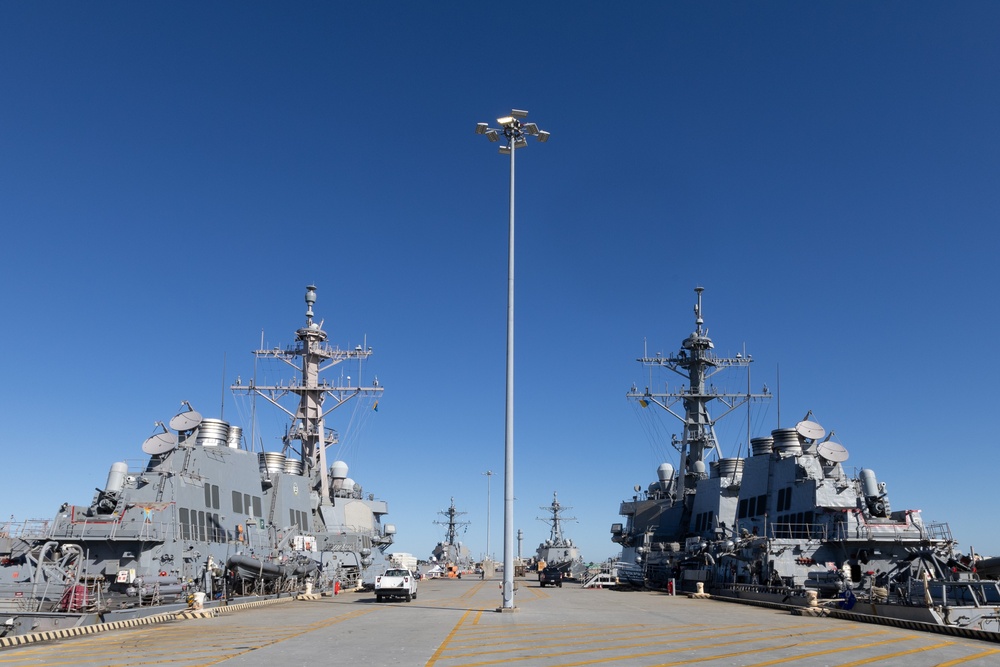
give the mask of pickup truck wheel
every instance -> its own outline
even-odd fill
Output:
[[[413,592],[415,593],[412,593],[412,598],[415,599],[417,598],[417,592]]]
[[[539,582],[539,587],[545,587],[545,583],[543,582]]]
[[[562,586],[562,582],[560,582],[556,585],[561,588]]]
[[[383,600],[383,596],[380,594],[376,596],[378,602],[382,602]]]
[[[405,600],[406,602],[410,602],[413,596],[409,593],[406,593],[405,596]]]

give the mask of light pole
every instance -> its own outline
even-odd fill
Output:
[[[509,241],[508,254],[508,288],[507,321],[505,436],[504,504],[504,555],[501,611],[513,611],[514,543],[513,520],[514,486],[513,455],[513,389],[514,293],[514,245],[515,157],[516,150],[527,146],[526,135],[534,135],[541,142],[548,141],[549,133],[539,129],[535,123],[522,123],[528,111],[513,109],[510,115],[496,119],[499,126],[496,130],[485,123],[477,123],[476,133],[484,135],[492,142],[498,142],[501,132],[507,141],[500,146],[499,153],[510,155]]]
[[[492,560],[490,545],[490,530],[491,508],[490,494],[491,478],[494,474],[492,470],[489,470],[481,474],[487,476],[488,483],[487,504],[487,525],[486,548],[486,558]]]

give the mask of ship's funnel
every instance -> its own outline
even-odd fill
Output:
[[[802,454],[802,443],[801,436],[795,428],[781,428],[772,431],[773,443],[773,449],[783,454]]]
[[[718,463],[718,476],[722,478],[734,478],[738,479],[742,477],[744,466],[744,459],[740,458],[721,458]]]
[[[269,474],[283,473],[286,459],[285,455],[279,452],[263,452],[258,454],[259,466],[260,471]]]
[[[226,446],[228,441],[230,427],[228,423],[222,420],[205,418],[201,421],[197,431],[197,444],[201,446]]]
[[[240,447],[242,436],[242,428],[238,426],[230,426],[228,431],[227,440],[227,446],[230,448],[237,449]]]
[[[766,437],[762,437],[752,438],[750,442],[753,456],[767,455],[771,453],[773,449],[774,439],[768,436]]]

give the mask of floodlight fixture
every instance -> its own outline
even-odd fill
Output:
[[[508,155],[511,153],[511,149],[509,145],[504,144],[499,147],[499,153],[504,155]]]
[[[484,123],[477,123],[476,129],[476,133],[481,135],[487,133],[488,129],[488,124]]]
[[[498,130],[493,129],[486,131],[486,135],[490,142],[494,142],[498,141]]]
[[[539,142],[544,143],[549,139],[550,133],[543,130],[539,130],[537,136]]]
[[[497,119],[497,123],[502,126],[506,127],[514,125],[516,119],[512,116],[506,116]]]
[[[514,142],[514,148],[522,148],[527,146],[527,140],[522,136],[518,136]]]
[[[522,127],[525,134],[532,135],[537,135],[539,131],[537,125],[534,123],[525,123]]]
[[[519,119],[527,116],[528,112],[524,110],[512,109],[511,114],[514,117]]]

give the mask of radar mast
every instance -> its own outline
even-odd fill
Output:
[[[297,343],[285,348],[259,349],[252,353],[259,359],[274,359],[284,362],[299,372],[299,377],[279,385],[236,384],[230,388],[235,392],[243,392],[256,394],[287,414],[292,423],[283,437],[284,447],[294,449],[293,442],[299,442],[298,452],[301,457],[305,474],[319,493],[321,504],[332,505],[329,474],[326,458],[326,448],[339,442],[336,431],[325,428],[325,419],[333,411],[354,398],[364,395],[377,398],[383,391],[376,378],[369,387],[362,384],[362,364],[372,353],[371,347],[356,346],[353,350],[343,350],[327,343],[327,334],[322,328],[322,324],[313,321],[316,298],[316,285],[308,285],[306,289],[306,325],[296,331]],[[335,379],[333,383],[320,377],[322,373],[346,361],[357,361],[357,382],[352,384],[350,376]],[[282,404],[282,399],[291,395],[299,396],[294,410]],[[324,409],[326,400],[332,401],[332,405]]]
[[[678,474],[677,499],[683,501],[686,493],[693,493],[695,481],[706,475],[708,455],[714,450],[718,456],[718,444],[714,428],[717,421],[751,400],[770,399],[770,393],[765,389],[763,393],[721,393],[706,384],[707,380],[723,370],[734,367],[748,369],[752,359],[749,355],[738,354],[734,357],[718,357],[712,352],[714,345],[703,326],[702,295],[704,287],[695,287],[696,296],[695,313],[695,330],[681,344],[681,349],[675,354],[642,357],[636,360],[646,366],[666,368],[678,374],[687,381],[679,390],[671,391],[665,387],[663,392],[656,392],[647,386],[641,393],[634,387],[627,393],[627,397],[638,401],[643,408],[653,403],[684,423],[681,440],[674,439],[672,444],[680,454],[680,470]],[[714,419],[707,408],[712,401],[718,401],[725,406],[724,411]],[[679,401],[684,405],[683,415],[673,409]]]

